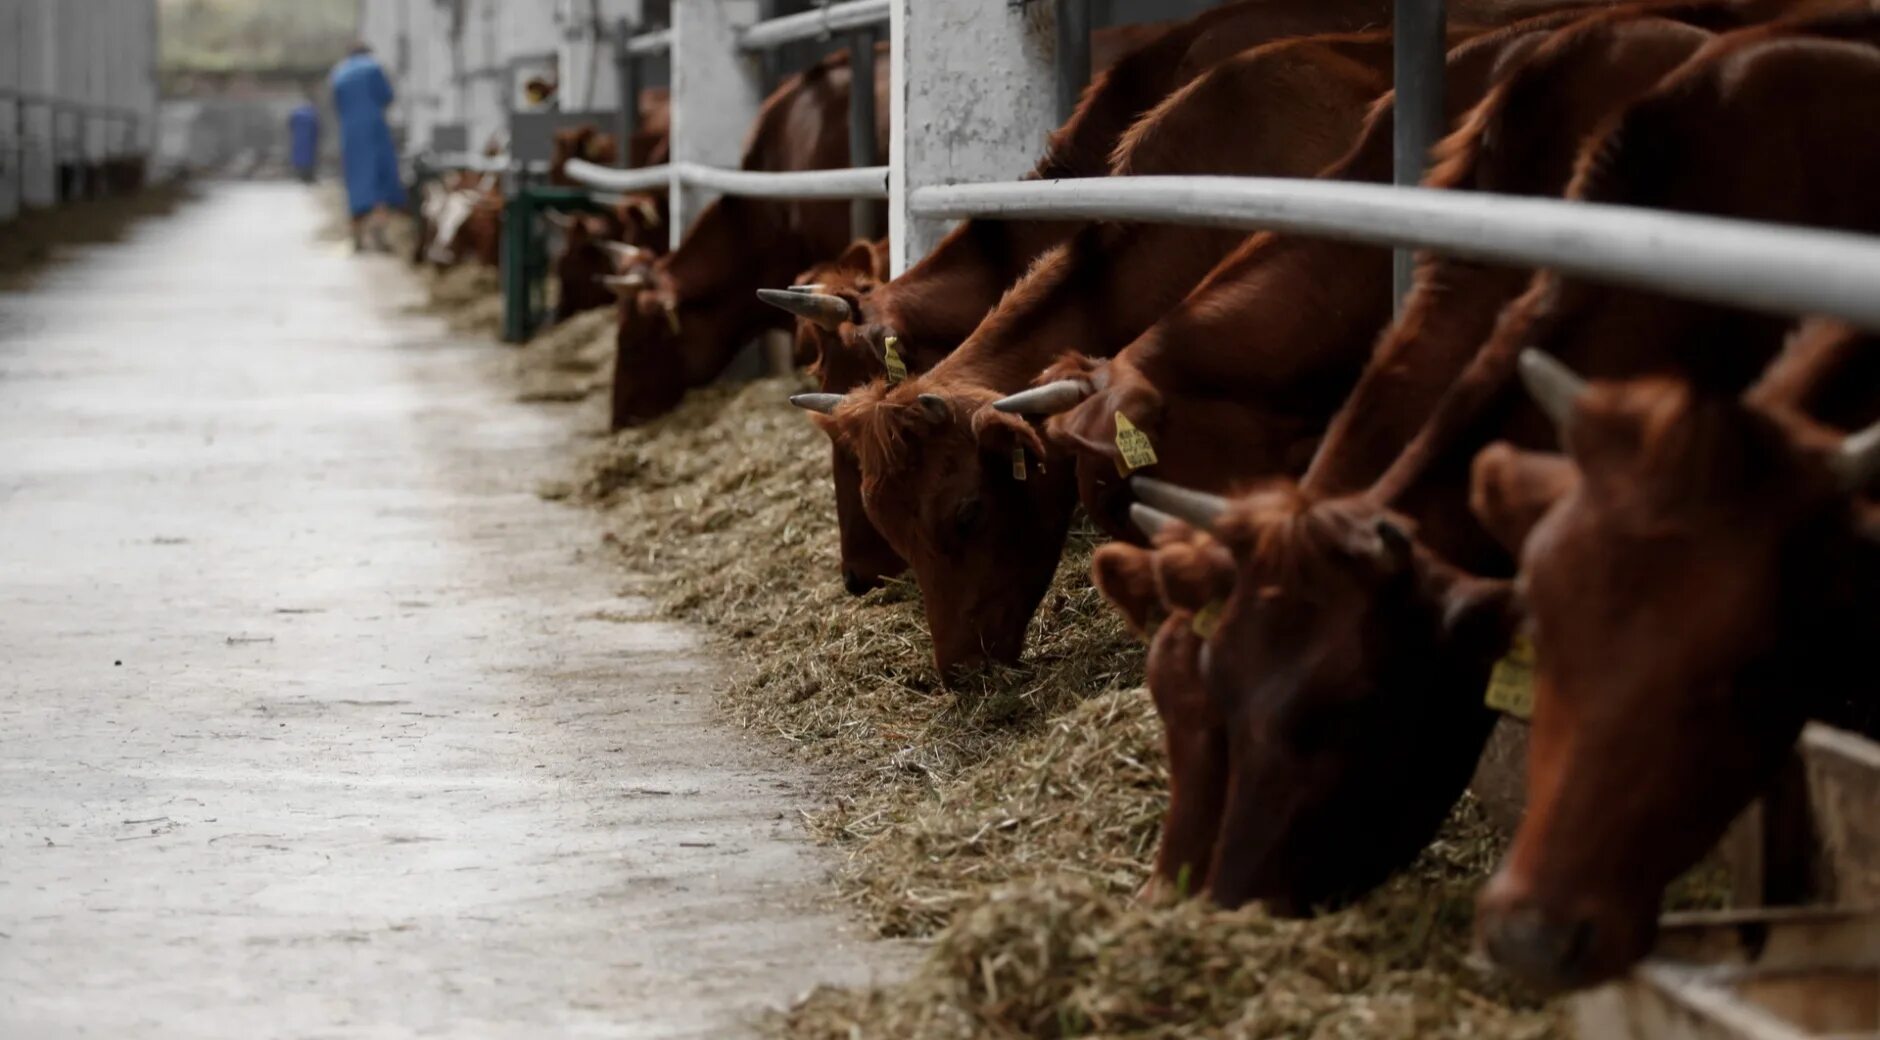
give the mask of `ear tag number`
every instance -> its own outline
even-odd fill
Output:
[[[1488,707],[1525,721],[1531,718],[1534,698],[1534,649],[1526,634],[1518,633],[1512,639],[1508,653],[1493,666],[1484,697],[1484,704]]]
[[[1027,463],[1025,450],[1021,447],[1015,447],[1012,451],[1012,477],[1017,481],[1023,482],[1028,479]]]
[[[887,372],[887,385],[894,385],[906,379],[908,374],[905,364],[897,351],[898,337],[889,336],[884,343],[884,362]]]
[[[1115,415],[1115,440],[1120,456],[1117,466],[1120,476],[1127,476],[1133,471],[1156,463],[1158,459],[1148,435],[1133,425],[1125,414],[1119,411]]]
[[[1209,602],[1194,614],[1191,621],[1191,631],[1197,636],[1204,639],[1211,638],[1218,627],[1224,603],[1217,599]]]

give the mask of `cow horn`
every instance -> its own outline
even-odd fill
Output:
[[[923,409],[928,417],[935,422],[946,422],[951,416],[951,409],[945,398],[935,394],[925,393],[917,395],[916,401]]]
[[[851,318],[852,312],[846,300],[836,296],[810,292],[770,289],[759,289],[756,294],[761,301],[810,321],[823,328],[833,330]]]
[[[788,401],[796,407],[826,415],[831,415],[844,399],[844,395],[832,393],[805,393],[791,396]]]
[[[647,251],[641,247],[621,242],[610,240],[598,240],[597,244],[617,260],[631,263],[640,261],[646,256]]]
[[[1181,487],[1166,482],[1145,477],[1133,477],[1130,482],[1131,489],[1137,498],[1150,506],[1203,529],[1209,528],[1228,508],[1228,500],[1222,497]]]
[[[1865,489],[1880,473],[1880,422],[1846,436],[1830,462],[1847,490],[1854,491]]]
[[[566,230],[574,226],[575,220],[572,216],[564,212],[555,210],[545,210],[542,214],[545,221],[559,229]]]
[[[793,285],[786,288],[786,291],[794,293],[814,293],[819,294],[825,292],[826,286],[821,283],[811,283],[807,284]]]
[[[1130,519],[1147,538],[1153,539],[1170,524],[1176,522],[1177,518],[1162,511],[1138,502],[1130,505],[1128,510]]]
[[[993,408],[1003,413],[1033,415],[1054,415],[1073,409],[1093,392],[1091,384],[1081,379],[1061,379],[1014,394],[993,402]]]
[[[1540,409],[1546,414],[1558,431],[1565,432],[1573,414],[1575,403],[1587,389],[1587,383],[1563,364],[1544,352],[1530,347],[1521,352],[1517,366],[1522,381]]]
[[[624,275],[604,275],[596,276],[603,285],[613,288],[622,288],[637,289],[644,288],[650,285],[650,281],[644,272],[637,271]]]

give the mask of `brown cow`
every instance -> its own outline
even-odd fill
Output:
[[[727,196],[708,204],[677,249],[642,274],[648,285],[622,298],[612,402],[612,424],[617,429],[661,415],[676,405],[687,389],[716,379],[739,349],[765,329],[788,327],[783,315],[756,299],[757,288],[784,283],[812,263],[839,255],[849,243],[849,203],[836,201],[776,201]],[[847,52],[841,52],[788,79],[766,100],[747,141],[741,169],[774,171],[847,168],[850,164],[846,115],[850,85]],[[886,149],[889,63],[882,48],[875,63],[879,143]]]
[[[1523,360],[1546,410],[1559,418],[1569,461],[1497,445],[1476,461],[1475,498],[1487,524],[1524,543],[1522,573],[1537,655],[1527,810],[1504,864],[1481,895],[1479,924],[1484,945],[1498,964],[1552,989],[1593,984],[1618,973],[1650,947],[1663,886],[1708,850],[1731,819],[1767,785],[1808,717],[1875,733],[1880,701],[1858,685],[1880,609],[1869,589],[1880,574],[1880,519],[1860,497],[1880,474],[1880,424],[1846,439],[1775,400],[1794,391],[1762,384],[1739,400],[1661,378],[1586,384],[1540,355]],[[1831,326],[1825,350],[1841,355],[1825,400],[1798,402],[1846,418],[1848,403],[1869,423],[1880,409],[1880,343]]]
[[[1380,482],[1357,497],[1339,498],[1329,473],[1350,481],[1396,452],[1418,418],[1399,414],[1336,424],[1301,492],[1275,488],[1246,499],[1213,527],[1235,555],[1239,576],[1210,649],[1209,687],[1232,723],[1234,773],[1212,883],[1214,897],[1229,905],[1260,896],[1296,904],[1361,890],[1420,848],[1466,781],[1492,719],[1479,702],[1483,680],[1511,622],[1506,585],[1477,575],[1506,575],[1510,563],[1466,516],[1466,458],[1431,466],[1410,486]],[[1429,406],[1467,358],[1468,346],[1446,338],[1480,320],[1474,300],[1439,294],[1438,268],[1425,264],[1410,307],[1345,406],[1344,415]],[[1527,67],[1571,70],[1575,51],[1599,58],[1605,45],[1623,40],[1648,77],[1691,47],[1690,31],[1658,20],[1639,26],[1605,20],[1549,41]],[[1599,85],[1624,86],[1625,69],[1596,60],[1582,66],[1564,97],[1599,97]],[[1653,358],[1616,324],[1587,340],[1589,351],[1608,341],[1648,366]],[[1516,119],[1512,124],[1570,133],[1588,121],[1556,110],[1546,120]],[[1616,181],[1605,198],[1681,200],[1684,193],[1657,194]],[[1387,835],[1352,834],[1351,823],[1381,813],[1400,828]],[[1519,74],[1484,104],[1548,97],[1522,88]],[[1559,153],[1496,134],[1493,139],[1532,159]],[[1721,139],[1691,156],[1714,167],[1730,163]],[[1556,314],[1598,320],[1600,307],[1579,301]],[[1597,154],[1614,163],[1627,151],[1616,138]],[[1526,416],[1504,418],[1519,430]],[[1337,720],[1328,731],[1312,720]]]
[[[1180,304],[1108,362],[1073,352],[1040,375],[1042,386],[997,403],[997,410],[1051,416],[1045,427],[1051,445],[1074,453],[1081,499],[1091,515],[1115,537],[1134,537],[1122,514],[1128,491],[1119,474],[1130,470],[1118,447],[1116,417],[1123,416],[1155,446],[1155,477],[1215,492],[1252,479],[1303,470],[1327,421],[1343,402],[1389,315],[1390,260],[1388,250],[1319,238],[1267,233],[1252,235]],[[1445,76],[1446,121],[1455,123],[1480,100],[1493,80],[1559,27],[1586,16],[1576,11],[1529,20],[1457,46],[1449,56]],[[1318,176],[1328,179],[1387,182],[1392,173],[1394,97],[1379,100],[1352,150]],[[1447,188],[1473,188],[1479,172],[1472,161],[1457,164],[1429,184]],[[1536,164],[1517,140],[1511,165],[1526,169]],[[1567,160],[1561,160],[1551,192],[1556,195],[1566,180]],[[1509,113],[1518,136],[1527,113]]]
[[[1069,341],[1103,354],[1122,346],[1182,297],[1244,234],[1208,228],[1097,224],[1052,251],[1028,273],[962,346],[928,371],[892,386],[879,382],[851,393],[824,426],[861,463],[864,506],[872,522],[916,571],[941,672],[986,659],[1010,663],[1018,657],[1026,624],[1055,567],[1075,497],[1069,466],[1030,467],[1047,455],[1039,438],[1023,421],[985,406],[1023,385]],[[1389,36],[1369,34],[1288,41],[1257,48],[1219,65],[1172,96],[1132,128],[1119,148],[1117,173],[1237,173],[1287,176],[1314,173],[1349,147],[1369,103],[1388,86]],[[1208,132],[1227,113],[1238,113],[1249,132],[1227,136]]]
[[[1373,0],[1304,3],[1269,0],[1241,0],[1172,26],[1110,29],[1093,34],[1093,78],[1070,119],[1052,136],[1047,154],[1029,176],[1054,179],[1107,175],[1118,139],[1141,115],[1220,60],[1258,45],[1293,36],[1352,31],[1389,22],[1389,4]],[[872,365],[871,379],[883,375],[881,361],[890,339],[909,372],[922,372],[958,347],[1039,255],[1063,241],[1081,226],[1075,222],[972,220],[957,225],[933,251],[894,281],[842,298],[838,308],[798,322],[834,321],[827,337],[840,341],[859,367]],[[843,557],[844,584],[867,591],[905,568],[898,555],[878,553],[884,543],[861,508],[856,462],[838,446],[834,454],[838,526],[845,544],[873,546],[868,559]],[[822,393],[846,393],[867,379],[845,382],[824,375]],[[1467,16],[1489,5],[1472,5],[1460,13]]]
[[[1323,404],[1315,422],[1307,410],[1316,395],[1343,394],[1384,316],[1389,266],[1358,246],[1261,234],[1225,263],[1178,309],[1124,352],[1110,367],[1106,391],[1082,405],[1125,410],[1143,430],[1154,431],[1165,458],[1157,472],[1215,468],[1217,487],[1283,472],[1291,446],[1309,438],[1331,408]],[[1701,43],[1703,33],[1663,23],[1629,28],[1617,38],[1588,21],[1571,32],[1550,32],[1578,16],[1539,19],[1473,41],[1452,52],[1447,79],[1453,116],[1460,116],[1470,95],[1481,95],[1498,68],[1520,61],[1541,45],[1470,118],[1469,127],[1446,146],[1452,157],[1434,184],[1468,188],[1480,180],[1506,191],[1541,183],[1551,167],[1556,192],[1565,183],[1577,134],[1603,111],[1584,88],[1595,79],[1612,92],[1637,92]],[[1378,180],[1389,170],[1390,107],[1381,103],[1358,147],[1335,170],[1367,169]],[[1195,661],[1166,665],[1149,676],[1158,704],[1204,701]],[[1335,886],[1300,889],[1300,878],[1275,875],[1260,894],[1287,908],[1303,908],[1339,893]],[[1378,859],[1380,866],[1360,868],[1348,887],[1363,888],[1407,854],[1383,847],[1347,855],[1353,867]],[[1170,751],[1227,746],[1226,717],[1215,714],[1213,729],[1170,734]],[[1190,804],[1222,804],[1228,774],[1209,756],[1207,768],[1171,760],[1177,774],[1213,778],[1221,787],[1207,796],[1191,795]],[[1114,475],[1114,445],[1105,415],[1105,439],[1090,448],[1107,483]],[[1166,726],[1201,727],[1203,712],[1163,712]],[[1548,159],[1545,135],[1522,134],[1529,126],[1546,126],[1567,138]],[[1210,863],[1182,862],[1197,890],[1209,881]],[[1247,329],[1260,329],[1259,349],[1224,350]],[[1481,158],[1473,144],[1490,133],[1503,145],[1493,157]],[[1212,557],[1220,571],[1209,581],[1232,584],[1227,555],[1221,550]],[[1143,410],[1134,395],[1174,398],[1177,404]],[[1149,349],[1140,369],[1117,374],[1145,344]],[[1178,673],[1194,684],[1185,692],[1166,687]],[[1314,864],[1311,874],[1330,881],[1339,870]],[[1413,853],[1424,838],[1408,832],[1402,846]],[[1189,821],[1166,829],[1176,833],[1201,826]],[[1182,640],[1192,654],[1200,641]]]

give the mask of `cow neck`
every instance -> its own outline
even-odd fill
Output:
[[[1062,242],[1077,226],[1065,222],[973,220],[960,224],[933,251],[902,275],[870,293],[863,303],[865,320],[884,325],[902,339],[918,367],[929,368],[964,343],[1039,254]]]

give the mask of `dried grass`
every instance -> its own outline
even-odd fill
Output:
[[[170,181],[151,185],[134,194],[75,202],[49,208],[24,210],[10,221],[0,222],[0,286],[23,289],[39,271],[57,263],[66,251],[76,248],[119,241],[130,228],[145,218],[168,214],[193,196],[193,188],[185,181]]]
[[[1159,728],[1140,681],[1142,651],[1088,584],[1092,532],[1077,531],[1031,632],[1025,664],[943,688],[934,672],[916,589],[904,582],[856,600],[840,590],[825,438],[783,400],[803,384],[788,378],[700,391],[664,420],[607,438],[587,459],[577,497],[606,507],[610,535],[662,613],[704,625],[727,646],[735,666],[722,709],[740,724],[775,738],[829,778],[830,805],[807,818],[813,834],[846,854],[837,882],[882,935],[933,939],[931,955],[910,980],[878,990],[819,990],[769,1025],[788,1037],[1228,1036],[1263,1037],[1426,1036],[1551,1037],[1561,1029],[1556,1012],[1521,999],[1467,966],[1469,905],[1501,844],[1468,802],[1417,866],[1356,907],[1311,921],[1273,921],[1254,909],[1229,914],[1202,905],[1132,906],[1131,896],[1147,875],[1165,790]]]

